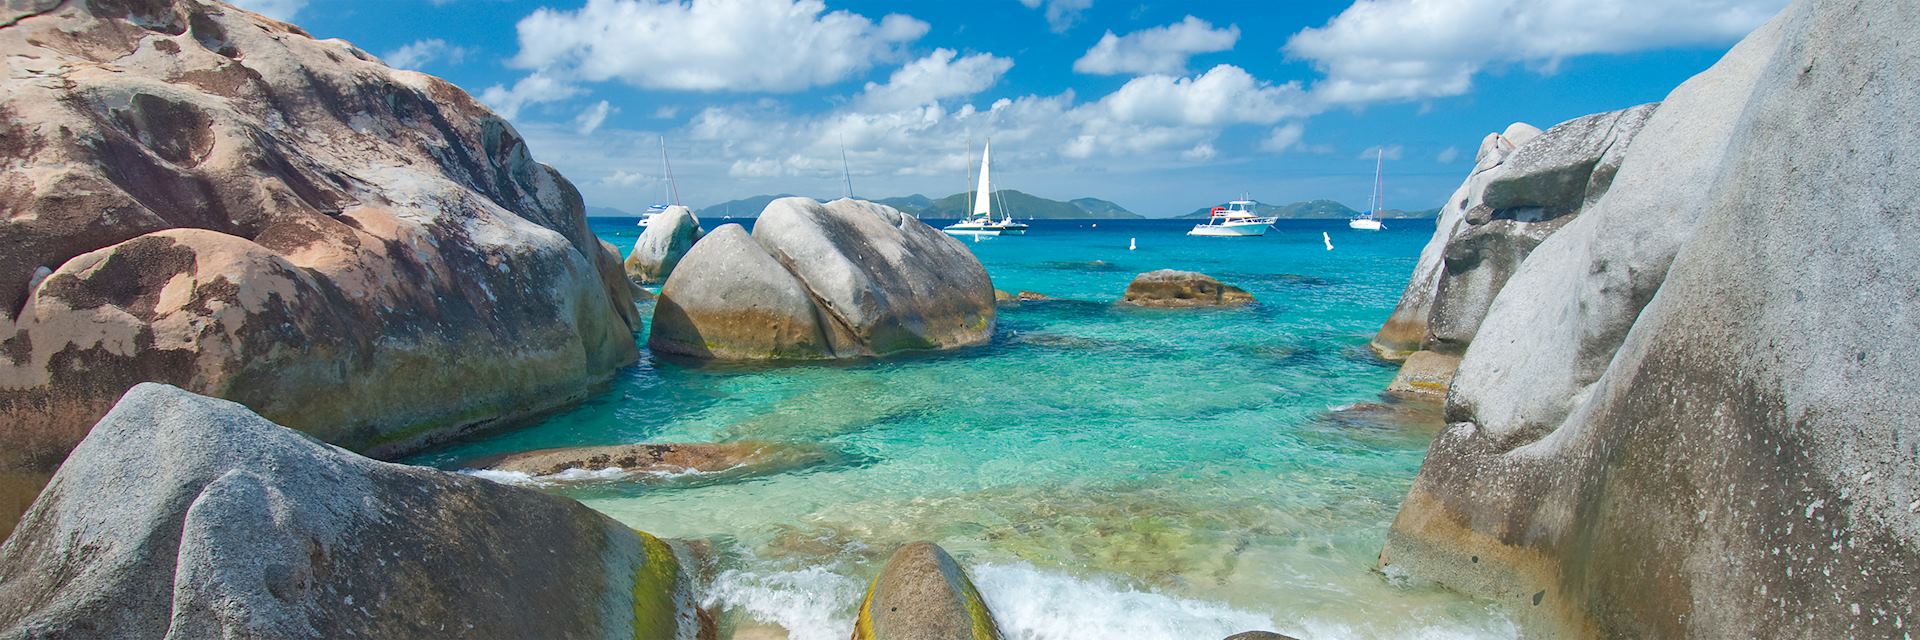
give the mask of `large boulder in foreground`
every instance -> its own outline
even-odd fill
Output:
[[[929,542],[915,542],[902,547],[891,556],[871,585],[859,609],[852,639],[857,640],[999,640],[1001,636],[990,611],[962,567],[940,547]]]
[[[1497,295],[1538,245],[1576,218],[1611,188],[1618,166],[1647,121],[1659,108],[1658,103],[1573,119],[1542,132],[1521,124],[1512,125],[1507,134],[1489,134],[1473,171],[1443,207],[1435,230],[1397,307],[1369,345],[1377,355],[1390,360],[1405,360],[1418,352],[1429,352],[1455,362],[1468,348]],[[1415,392],[1444,395],[1444,385],[1435,393],[1429,386]]]
[[[268,422],[240,405],[150,383],[134,387],[77,447],[0,550],[0,637],[201,638],[429,638],[691,638],[701,622],[689,590],[692,575],[670,544],[629,528],[574,501],[461,475],[372,461]]]
[[[1920,55],[1908,43],[1920,27],[1920,8],[1911,3],[1798,2],[1674,92],[1646,125],[1637,144],[1628,151],[1608,192],[1533,252],[1496,298],[1453,380],[1446,413],[1451,425],[1436,438],[1388,536],[1381,562],[1471,593],[1509,603],[1540,636],[1639,637],[1905,637],[1920,616],[1920,399],[1910,391],[1920,365],[1903,347],[1920,333],[1920,218],[1911,214],[1920,188]]]
[[[1175,308],[1229,306],[1244,304],[1254,301],[1252,295],[1240,288],[1224,284],[1210,276],[1195,272],[1164,269],[1140,274],[1129,284],[1123,296],[1122,304],[1147,307]]]
[[[688,207],[675,205],[654,216],[639,237],[624,263],[624,269],[627,277],[637,283],[654,284],[664,282],[687,252],[705,234],[698,219]]]
[[[994,290],[983,266],[964,245],[916,219],[884,205],[847,199],[825,204],[806,198],[783,198],[769,204],[749,234],[737,225],[722,225],[693,247],[667,280],[656,304],[649,345],[654,351],[705,359],[732,360],[826,359],[882,355],[911,350],[950,348],[983,344],[991,338],[995,317]]]
[[[535,161],[513,128],[460,89],[435,77],[391,68],[344,41],[315,39],[293,26],[214,2],[143,0],[130,2],[32,2],[0,36],[0,212],[0,442],[0,470],[51,471],[125,390],[141,381],[159,381],[244,404],[275,421],[372,455],[395,455],[483,426],[569,401],[635,358],[630,292],[619,263],[588,230],[578,192],[559,173]]]

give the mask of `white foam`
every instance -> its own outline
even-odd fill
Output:
[[[759,622],[775,624],[787,630],[790,640],[843,640],[852,629],[857,607],[865,594],[865,586],[862,582],[819,567],[813,567],[798,571],[757,572],[737,570],[723,571],[716,577],[703,602],[704,607],[722,606],[742,611]]]
[[[536,476],[521,472],[486,469],[461,469],[460,473],[493,481],[497,483],[520,486],[547,486],[560,483],[615,480],[622,478],[630,474],[617,466],[594,470],[570,468],[551,475]]]
[[[968,569],[1004,636],[1010,640],[1064,640],[1084,638],[1176,639],[1217,638],[1248,630],[1275,630],[1271,617],[1238,610],[1221,604],[1145,592],[1099,580],[1083,580],[1059,573],[1043,571],[1026,564],[984,564]]]
[[[1387,637],[1411,637],[1445,639],[1514,638],[1518,631],[1503,617],[1493,614],[1483,627],[1465,626],[1456,621],[1435,624],[1414,620],[1379,620],[1357,625],[1352,622],[1309,617],[1279,620],[1264,614],[1240,610],[1222,603],[1143,591],[1111,580],[1078,578],[1021,563],[977,565],[967,568],[1006,640],[1067,640],[1125,638],[1132,640],[1190,640],[1194,638],[1221,638],[1244,631],[1264,630],[1317,640]],[[722,607],[786,629],[790,640],[843,640],[852,629],[858,605],[865,592],[866,582],[820,567],[794,571],[727,570],[718,575],[704,597],[703,607]]]

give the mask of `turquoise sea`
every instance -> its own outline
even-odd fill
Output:
[[[865,362],[767,367],[698,367],[645,355],[589,401],[530,426],[413,459],[449,469],[474,456],[540,448],[645,442],[786,441],[820,444],[839,454],[838,463],[755,479],[652,478],[576,483],[532,481],[658,536],[712,540],[721,565],[706,596],[745,637],[780,637],[764,625],[779,625],[795,640],[844,639],[868,580],[896,544],[932,539],[963,560],[1010,639],[1121,638],[1217,638],[1258,627],[1308,638],[1513,637],[1516,630],[1492,605],[1375,572],[1376,553],[1440,421],[1434,407],[1379,404],[1395,369],[1373,359],[1364,345],[1393,307],[1433,222],[1389,221],[1385,232],[1348,231],[1343,221],[1286,221],[1264,238],[1186,238],[1191,221],[1037,221],[1030,235],[969,242],[1001,290],[1039,292],[1055,299],[1002,307],[992,344],[964,351]],[[1158,311],[1113,306],[1134,274],[1160,268],[1199,270],[1251,291],[1259,303],[1243,309]],[[593,219],[596,233],[626,250],[640,231],[630,219]]]

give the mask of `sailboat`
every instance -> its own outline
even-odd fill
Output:
[[[1014,221],[1002,198],[999,205],[1003,218],[995,220],[992,213],[993,194],[990,184],[990,140],[984,146],[979,176],[973,199],[970,216],[942,229],[946,234],[960,236],[981,236],[1024,235],[1030,227],[1025,224]]]
[[[1384,205],[1384,193],[1383,170],[1384,149],[1377,149],[1375,178],[1370,196],[1370,205],[1368,211],[1353,216],[1348,223],[1351,229],[1379,231],[1385,227],[1378,216]]]
[[[677,184],[674,180],[664,138],[662,135],[660,141],[662,156],[662,166],[667,179],[663,195],[676,207],[680,204],[679,195],[677,191]],[[656,216],[665,212],[670,205],[665,203],[655,203],[648,207],[639,220],[636,226],[647,227]]]

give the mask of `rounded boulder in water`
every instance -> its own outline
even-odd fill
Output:
[[[1224,284],[1212,277],[1196,272],[1163,269],[1138,275],[1129,285],[1122,300],[1123,304],[1150,307],[1190,307],[1239,305],[1254,301],[1252,295],[1237,287]]]
[[[965,572],[943,549],[930,542],[915,542],[902,547],[891,556],[872,584],[858,614],[852,640],[998,640],[1002,637],[989,610]]]

